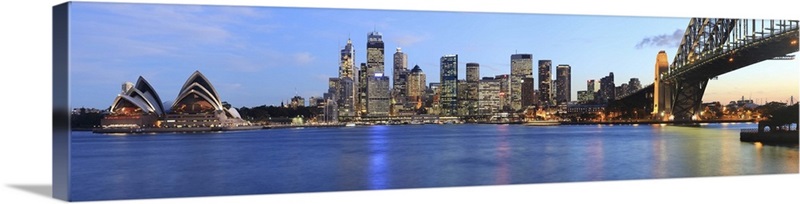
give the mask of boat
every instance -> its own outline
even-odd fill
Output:
[[[556,120],[546,120],[544,121],[530,121],[523,123],[523,125],[530,126],[556,126],[560,125],[560,122]]]
[[[346,123],[345,127],[354,127],[357,125],[354,123]]]

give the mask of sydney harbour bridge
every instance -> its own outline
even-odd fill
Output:
[[[664,51],[657,54],[655,66],[654,83],[630,94],[624,96],[613,102],[608,106],[623,112],[633,112],[664,117],[671,117],[674,122],[691,122],[701,110],[702,98],[709,80],[723,74],[767,60],[790,60],[795,58],[790,54],[798,51],[798,20],[792,20],[701,18],[692,18],[689,22],[673,60],[670,64]]]

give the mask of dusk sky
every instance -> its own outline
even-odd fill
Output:
[[[73,2],[70,21],[70,54],[71,103],[73,107],[108,108],[120,90],[120,85],[126,81],[135,82],[140,75],[148,80],[164,101],[173,101],[185,80],[196,70],[201,71],[217,89],[222,100],[231,103],[234,107],[268,105],[277,105],[297,94],[305,98],[322,95],[327,89],[327,78],[338,76],[339,52],[349,37],[353,41],[356,52],[356,65],[366,61],[366,34],[374,30],[382,33],[385,44],[385,74],[392,75],[392,56],[398,46],[408,55],[409,69],[418,64],[427,76],[428,82],[439,82],[439,59],[442,55],[459,54],[459,79],[465,78],[465,63],[479,62],[481,77],[510,73],[510,55],[517,53],[533,54],[535,67],[541,59],[552,60],[554,69],[557,64],[569,64],[572,68],[572,99],[577,100],[577,91],[586,90],[586,80],[600,78],[614,72],[616,86],[634,77],[639,78],[644,86],[653,83],[655,57],[659,50],[665,50],[671,61],[690,18],[624,17],[405,11],[202,6]],[[798,61],[770,60],[726,74],[710,82],[703,100],[726,103],[744,96],[758,100],[785,101],[799,92]]]

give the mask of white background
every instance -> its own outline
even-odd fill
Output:
[[[786,175],[744,176],[702,178],[544,184],[397,190],[261,195],[180,198],[92,202],[139,203],[381,203],[530,203],[534,202],[573,203],[681,203],[685,202],[694,203],[795,203],[797,199],[800,174]],[[2,102],[0,113],[2,132],[0,143],[0,203],[53,203],[61,201],[50,198],[51,174],[51,52],[51,23],[52,7],[63,2],[58,0],[6,2],[0,9],[0,52],[0,98]],[[783,18],[800,19],[800,8],[774,0],[742,2],[685,0],[677,1],[613,1],[588,3],[570,0],[530,3],[523,1],[500,0],[471,2],[455,1],[438,1],[431,3],[424,0],[410,0],[385,2],[348,0],[332,1],[235,1],[205,0],[191,2],[201,4],[285,6],[302,7],[399,9],[418,10],[476,11],[539,13],[623,15],[628,16],[728,17],[769,18]],[[136,2],[183,3],[187,1],[115,1],[108,2]]]

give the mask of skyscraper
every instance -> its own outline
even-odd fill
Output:
[[[489,77],[485,77],[480,80],[479,85],[478,114],[479,115],[490,115],[499,111],[500,107],[500,81],[495,78]]]
[[[521,85],[522,96],[521,97],[521,103],[522,109],[524,109],[532,106],[535,105],[535,98],[534,91],[535,93],[534,82],[534,78],[532,77],[525,77],[527,78],[523,78]]]
[[[354,100],[356,95],[355,91],[356,89],[356,82],[349,77],[339,79],[339,83],[338,92],[339,96],[339,100],[336,101],[339,107],[339,116],[356,116],[355,104]]]
[[[339,76],[339,82],[341,83],[338,87],[337,103],[340,115],[345,116],[355,116],[356,112],[357,88],[357,83],[356,78],[358,74],[358,70],[355,66],[355,51],[353,47],[351,39],[348,39],[347,43],[340,53]]]
[[[384,43],[382,40],[382,34],[376,31],[368,33],[367,52],[367,76],[372,77],[377,73],[384,74]]]
[[[525,89],[529,93],[523,93],[523,88],[522,83],[525,78],[533,78],[532,65],[532,54],[511,54],[510,87],[510,106],[513,111],[518,111],[523,109],[522,99],[524,95],[533,95],[533,89]]]
[[[347,39],[347,43],[343,49],[341,49],[340,55],[339,74],[339,78],[343,78],[348,77],[355,80],[356,75],[355,70],[356,72],[355,57],[355,50],[353,47],[351,39]]]
[[[642,88],[641,82],[640,82],[638,78],[630,78],[629,82],[628,83],[628,87],[627,94],[631,94],[637,91]]]
[[[402,52],[401,48],[398,47],[393,57],[393,76],[392,95],[391,99],[393,102],[392,106],[392,110],[395,115],[403,108],[406,103],[407,84],[408,72],[407,58],[407,54]]]
[[[608,76],[601,78],[600,83],[600,89],[596,95],[595,99],[598,103],[602,103],[604,104],[609,102],[610,101],[614,100],[614,99],[616,95],[616,87],[614,81],[614,76],[613,72],[610,72]]]
[[[412,104],[413,109],[420,109],[423,105],[426,86],[426,77],[424,73],[418,65],[415,65],[408,76],[407,91],[406,96],[407,94],[409,104]]]
[[[556,67],[557,73],[557,81],[558,81],[556,89],[557,93],[556,94],[556,99],[559,104],[565,102],[571,102],[571,66],[567,64],[561,64]]]
[[[552,63],[551,60],[539,60],[539,68],[538,72],[539,80],[538,78],[539,86],[539,105],[544,106],[551,106],[552,97],[551,90],[552,89],[551,66]]]
[[[328,92],[327,92],[329,97],[326,99],[337,100],[338,98],[339,92],[339,88],[337,88],[341,85],[339,83],[340,79],[335,77],[331,77],[333,78],[329,78],[329,85]],[[338,111],[338,106],[337,109]]]
[[[382,40],[382,34],[376,31],[368,33],[366,73],[367,83],[367,106],[367,115],[383,115],[383,107],[387,106],[386,114],[388,114],[389,100],[389,92],[388,79],[386,82],[386,86],[383,86],[384,68],[384,43]],[[384,102],[383,97],[384,99],[383,93],[388,94],[384,97],[387,98]],[[387,90],[377,90],[385,88]],[[374,99],[380,101],[370,101]],[[380,111],[375,113],[370,111]]]
[[[480,65],[481,64],[472,62],[470,63],[466,63],[466,81],[469,82],[478,82],[482,79],[480,79],[479,71]]]
[[[628,87],[629,88],[627,83],[622,83],[621,85],[615,88],[615,95],[614,99],[619,100],[617,99],[621,99],[628,91]]]
[[[458,80],[457,85],[457,93],[458,111],[457,115],[461,116],[470,115],[469,111],[470,107],[470,101],[468,98],[469,93],[469,89],[468,82],[465,80]]]
[[[377,73],[368,78],[368,91],[367,108],[368,116],[389,116],[390,106],[389,81],[389,77],[385,76],[381,73]]]
[[[457,111],[458,105],[457,100],[458,68],[458,55],[445,55],[440,58],[440,80],[441,86],[440,90],[441,112],[440,114],[446,116],[453,116],[457,115]]]
[[[466,90],[465,92],[466,108],[466,115],[475,115],[477,114],[479,95],[478,91],[479,87],[480,77],[480,67],[479,63],[466,63],[466,81],[465,85]]]
[[[368,82],[367,84],[368,79],[366,70],[367,70],[367,63],[360,63],[360,69],[358,73],[357,94],[358,97],[356,111],[357,109],[357,115],[361,116],[365,116],[367,113],[367,90]]]
[[[426,102],[426,104],[430,104],[430,105],[426,107],[429,107],[428,112],[430,114],[439,115],[441,112],[441,83],[430,83],[427,89],[426,90],[426,95],[428,95]]]
[[[495,80],[500,84],[499,97],[499,106],[498,108],[503,111],[507,111],[510,110],[510,104],[509,95],[510,97],[509,91],[510,75],[506,74],[502,74],[504,75],[497,75],[495,76]]]

